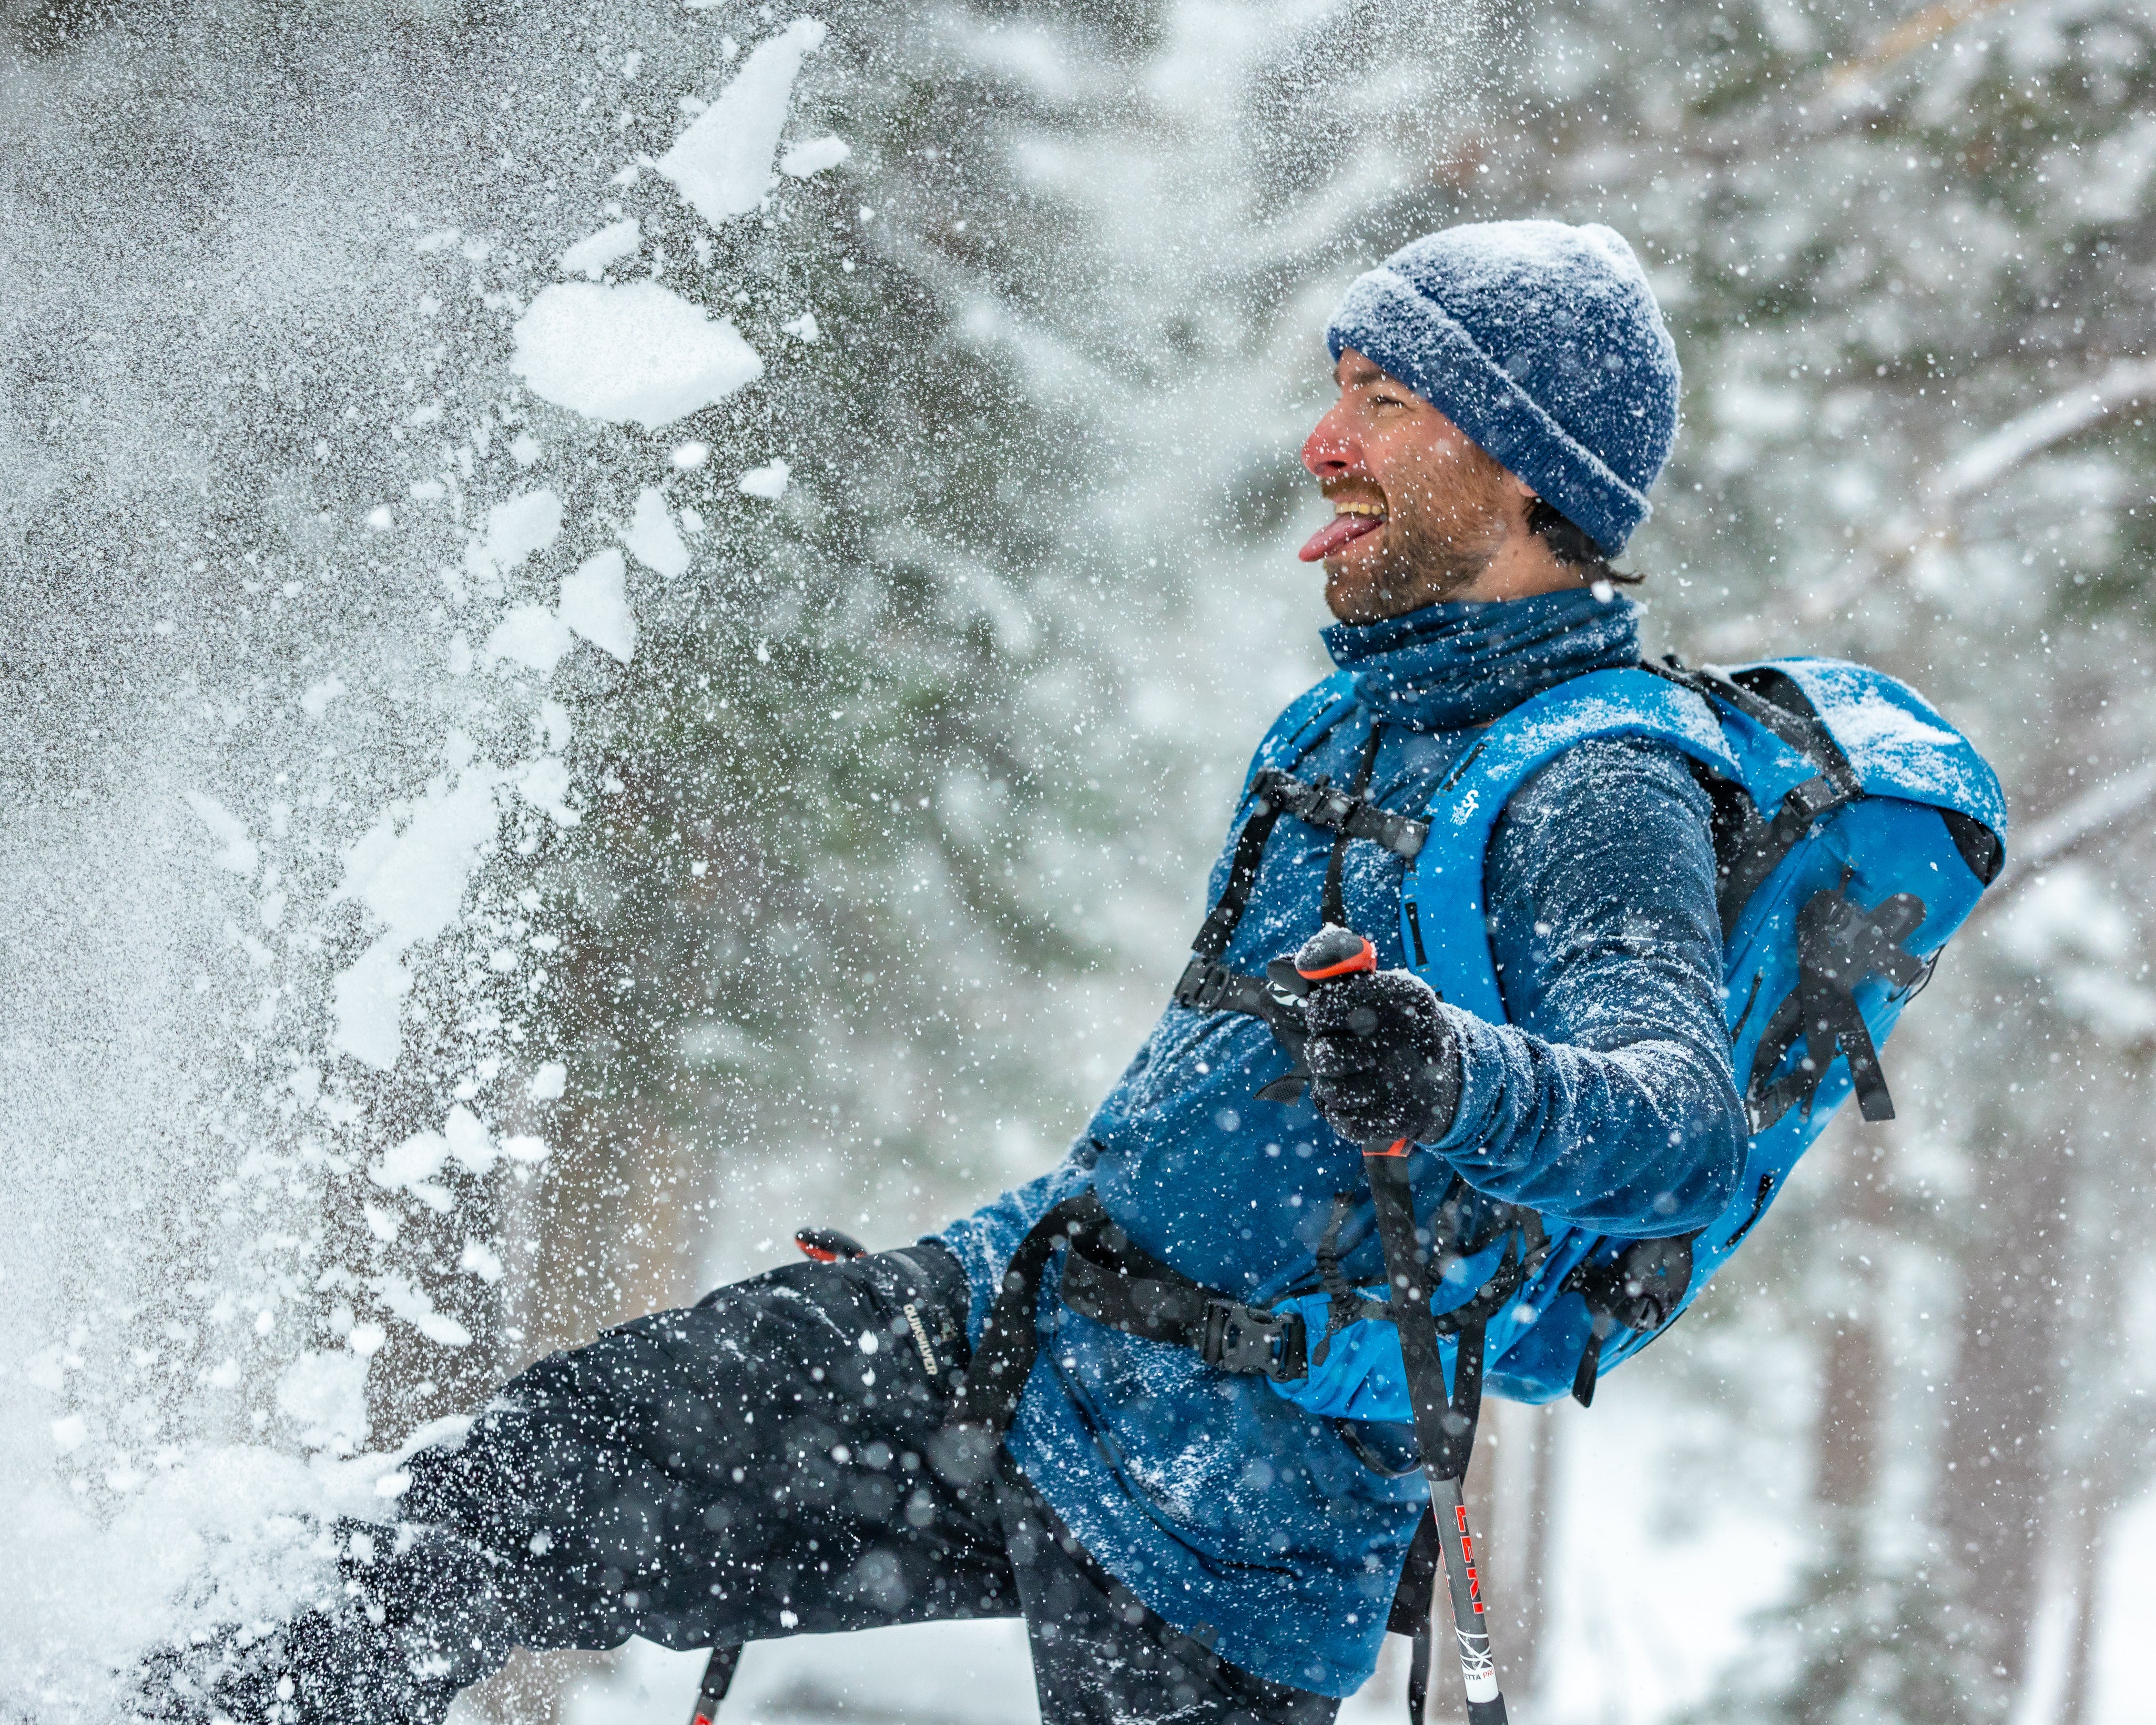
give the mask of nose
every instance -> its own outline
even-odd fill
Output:
[[[1317,423],[1302,448],[1301,459],[1307,470],[1321,481],[1342,477],[1360,469],[1363,454],[1348,419],[1344,400],[1336,403]]]

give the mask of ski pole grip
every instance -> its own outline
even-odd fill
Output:
[[[1374,973],[1378,967],[1374,945],[1366,937],[1337,925],[1327,925],[1298,949],[1293,962],[1296,970],[1306,983],[1316,983],[1361,973]]]
[[[848,1261],[867,1255],[867,1249],[850,1235],[836,1230],[806,1226],[797,1230],[793,1237],[795,1246],[808,1259],[821,1263]]]

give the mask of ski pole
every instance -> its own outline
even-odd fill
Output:
[[[730,1646],[712,1647],[692,1712],[691,1725],[713,1725],[719,1705],[727,1693],[743,1650],[737,1645]]]
[[[1458,1405],[1479,1394],[1481,1329],[1463,1332],[1455,1358],[1456,1395],[1448,1397],[1430,1297],[1435,1291],[1421,1285],[1407,1165],[1407,1140],[1363,1145],[1364,1168],[1372,1188],[1387,1271],[1393,1317],[1398,1328],[1417,1435],[1445,1561],[1452,1620],[1466,1697],[1469,1725],[1505,1725],[1507,1712],[1496,1679],[1463,1489],[1463,1477],[1474,1430],[1474,1418]]]
[[[1466,1692],[1469,1725],[1506,1725],[1507,1710],[1496,1680],[1463,1491],[1463,1478],[1471,1448],[1481,1394],[1482,1328],[1479,1323],[1462,1331],[1455,1358],[1455,1390],[1448,1393],[1425,1270],[1431,1257],[1419,1250],[1408,1169],[1409,1140],[1369,1141],[1361,1146],[1386,1269],[1389,1308],[1399,1336],[1415,1430],[1445,1565],[1452,1620]],[[1377,968],[1375,948],[1368,939],[1344,928],[1328,928],[1297,954],[1295,968],[1305,988]]]

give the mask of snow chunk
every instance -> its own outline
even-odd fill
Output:
[[[559,1099],[566,1091],[567,1070],[565,1062],[548,1061],[541,1065],[530,1081],[526,1093],[532,1101],[545,1101]]]
[[[475,1238],[467,1240],[458,1260],[458,1268],[490,1285],[500,1282],[504,1274],[504,1266],[499,1255],[483,1241]]]
[[[394,936],[385,936],[373,943],[334,979],[332,1048],[383,1071],[394,1067],[402,1051],[401,1002],[412,988],[412,978],[401,962],[402,947]]]
[[[450,1193],[434,1180],[451,1152],[448,1138],[440,1132],[423,1130],[384,1152],[380,1158],[368,1168],[369,1179],[384,1190],[405,1191],[439,1214],[445,1214],[454,1206]]]
[[[544,755],[526,764],[514,778],[515,789],[524,800],[547,814],[563,829],[580,824],[581,814],[566,801],[570,787],[570,773],[567,763],[557,756]]]
[[[637,641],[636,624],[626,592],[624,557],[620,551],[610,547],[588,557],[562,583],[558,613],[562,623],[595,646],[625,664],[631,660]]]
[[[490,634],[483,651],[489,662],[506,658],[542,674],[550,674],[574,643],[569,629],[554,613],[543,606],[529,604],[511,608]]]
[[[790,476],[790,465],[783,459],[775,458],[769,463],[742,474],[737,480],[737,490],[749,495],[776,501],[784,495]]]
[[[762,375],[762,362],[728,319],[711,320],[698,307],[654,282],[641,281],[619,285],[579,283],[555,284],[542,290],[515,326],[512,368],[543,398],[588,417],[614,423],[634,422],[651,430],[724,398]]]
[[[820,328],[813,310],[806,310],[798,317],[782,322],[781,328],[783,331],[806,343],[815,343],[820,339]]]
[[[444,1122],[443,1135],[449,1155],[474,1175],[483,1175],[490,1170],[501,1156],[485,1126],[470,1107],[459,1102],[451,1108]]]
[[[413,1327],[428,1338],[446,1347],[460,1348],[469,1345],[472,1339],[470,1331],[454,1320],[437,1312],[427,1294],[406,1277],[387,1275],[376,1279],[372,1285],[382,1303],[393,1316]]]
[[[311,1448],[333,1448],[345,1451],[355,1450],[367,1438],[366,1385],[369,1363],[367,1358],[341,1349],[309,1352],[297,1358],[281,1376],[274,1392],[276,1408],[299,1428],[301,1443]]]
[[[495,506],[489,511],[484,531],[469,540],[464,561],[466,572],[476,580],[496,577],[553,543],[564,525],[562,498],[550,487],[542,487]]]
[[[453,785],[438,778],[398,822],[396,809],[385,811],[374,825],[345,852],[345,875],[333,900],[358,898],[404,947],[439,936],[455,917],[481,845],[495,835],[498,818],[489,770],[463,774]]]
[[[682,575],[690,565],[690,552],[669,514],[662,493],[657,488],[645,487],[639,493],[629,522],[616,530],[618,536],[639,561],[659,574],[671,578]]]
[[[493,789],[499,770],[485,765],[455,779],[436,778],[414,804],[394,803],[344,854],[344,877],[331,901],[357,898],[388,930],[333,980],[334,1049],[384,1070],[394,1067],[402,1049],[398,1007],[413,984],[401,959],[409,947],[439,936],[454,920],[482,845],[495,836],[500,821]],[[472,756],[470,738],[451,733],[452,762],[468,767]]]
[[[311,718],[321,718],[330,702],[347,691],[347,686],[339,675],[333,674],[310,685],[302,694],[300,703],[302,711]]]
[[[537,725],[543,734],[545,747],[550,752],[559,752],[565,750],[573,734],[573,723],[567,708],[559,701],[549,699],[542,701],[536,717]]]
[[[520,432],[511,442],[508,447],[512,458],[519,468],[529,468],[536,464],[544,453],[542,445],[528,432]]]
[[[219,867],[245,876],[252,876],[259,860],[259,849],[249,835],[244,824],[213,798],[198,791],[188,790],[182,793],[190,809],[222,846],[211,860]]]
[[[804,179],[844,162],[851,154],[850,146],[835,136],[824,136],[799,142],[788,150],[779,161],[779,170],[788,177]]]
[[[642,239],[639,220],[633,217],[605,227],[563,251],[557,260],[565,272],[583,275],[595,280],[603,275],[607,266],[635,253]]]
[[[821,47],[827,33],[823,23],[803,18],[757,46],[717,100],[681,134],[672,147],[653,165],[713,227],[756,209],[773,183],[773,161],[787,116],[793,85],[804,55]]]
[[[502,1139],[501,1147],[505,1154],[517,1163],[531,1165],[546,1160],[550,1153],[549,1147],[543,1140],[531,1135],[518,1135]]]

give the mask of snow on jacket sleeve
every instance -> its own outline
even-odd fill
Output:
[[[1462,1089],[1454,1124],[1435,1149],[1474,1187],[1563,1219],[1620,1236],[1656,1237],[1705,1226],[1728,1202],[1741,1176],[1747,1132],[1730,1060],[1722,1006],[1722,945],[1707,798],[1677,754],[1656,743],[1598,738],[1561,754],[1517,791],[1493,834],[1485,867],[1492,948],[1510,1023],[1499,1026],[1448,1006],[1460,1044]]]

